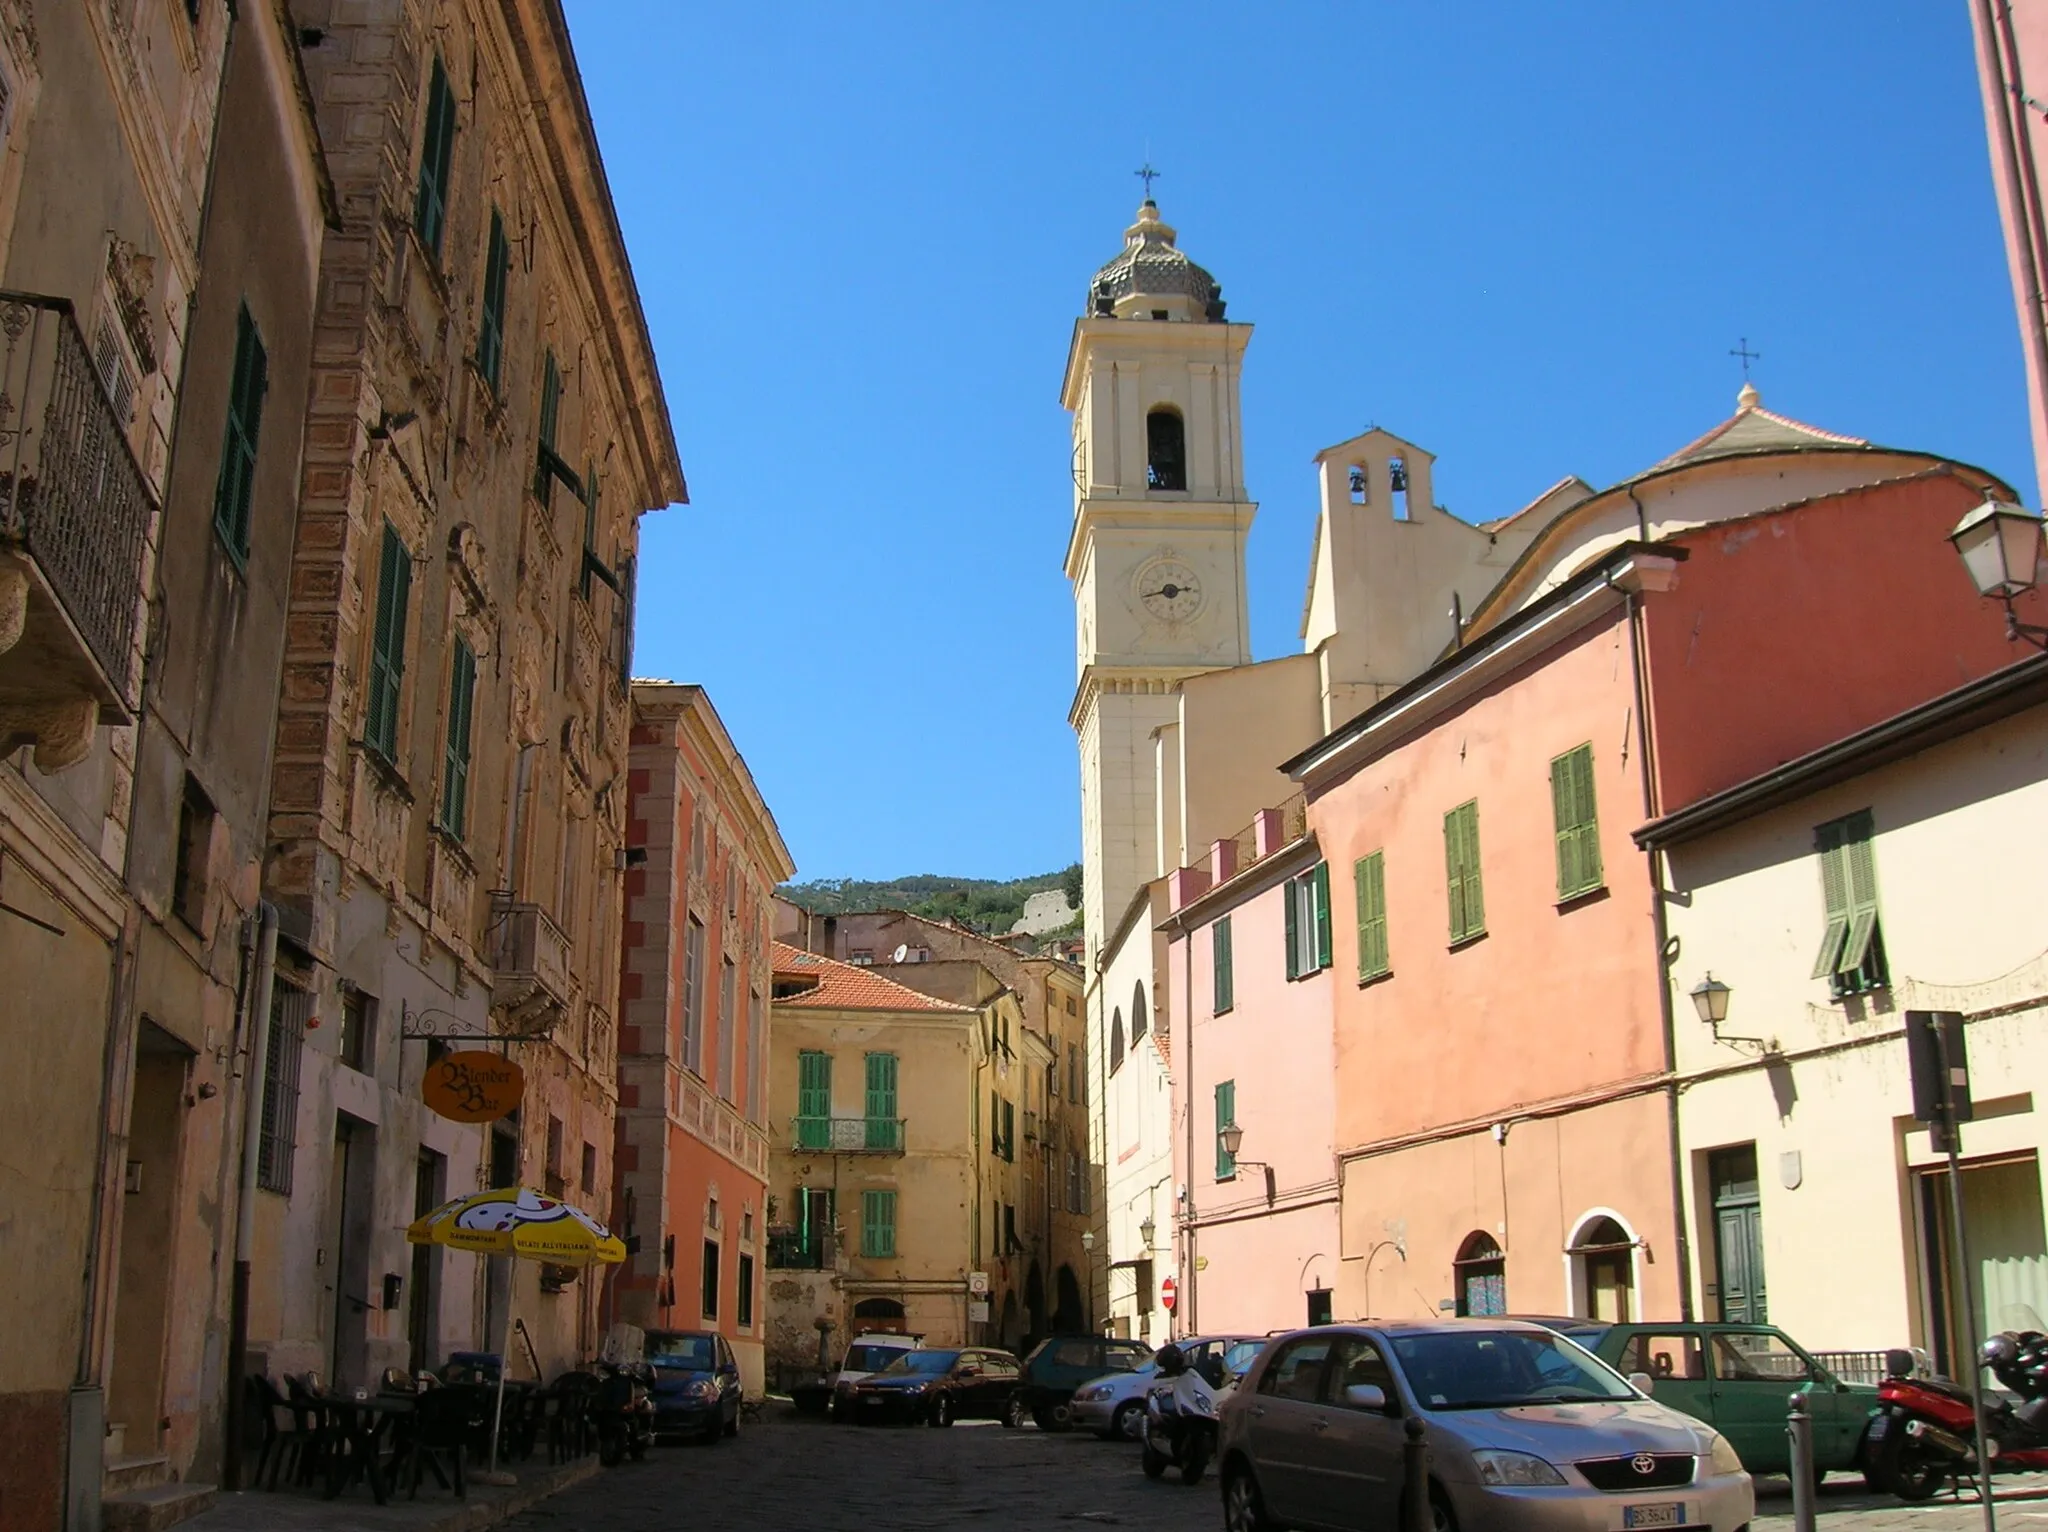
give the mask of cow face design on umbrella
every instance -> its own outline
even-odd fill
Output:
[[[519,1188],[517,1198],[481,1198],[472,1200],[456,1215],[455,1226],[460,1229],[488,1232],[504,1232],[517,1226],[540,1224],[568,1219],[572,1211],[559,1200],[544,1196],[528,1188]]]

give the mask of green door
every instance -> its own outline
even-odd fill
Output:
[[[1750,1144],[1714,1152],[1709,1157],[1709,1175],[1713,1192],[1716,1223],[1715,1245],[1719,1282],[1719,1318],[1727,1324],[1762,1325],[1769,1322],[1764,1270],[1759,1186],[1755,1146]]]
[[[831,1146],[831,1056],[823,1051],[803,1050],[799,1056],[798,1114],[795,1139],[797,1149],[824,1149]]]

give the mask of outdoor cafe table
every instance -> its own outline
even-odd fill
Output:
[[[415,1398],[409,1395],[369,1394],[362,1397],[329,1391],[313,1397],[331,1415],[336,1448],[346,1444],[346,1452],[337,1451],[331,1454],[323,1498],[334,1499],[357,1477],[366,1477],[377,1504],[385,1504],[389,1493],[380,1461],[384,1441],[395,1419],[415,1413]]]

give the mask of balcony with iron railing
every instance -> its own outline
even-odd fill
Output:
[[[495,893],[486,945],[493,969],[492,1007],[500,1013],[502,1030],[513,1035],[545,1035],[567,1010],[573,989],[570,941],[543,908],[536,904],[516,901]]]
[[[0,750],[33,741],[39,768],[56,771],[85,757],[98,722],[123,723],[134,713],[133,660],[149,529],[157,501],[130,445],[125,422],[102,385],[68,299],[0,291]]]
[[[906,1119],[878,1116],[833,1117],[798,1115],[791,1122],[791,1142],[794,1149],[800,1151],[894,1154],[904,1153]]]
[[[767,1264],[770,1269],[823,1271],[832,1265],[832,1238],[822,1233],[790,1229],[770,1229],[767,1242]]]

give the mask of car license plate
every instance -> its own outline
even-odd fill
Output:
[[[1687,1525],[1686,1504],[1682,1502],[1628,1506],[1624,1508],[1622,1525],[1624,1529],[1676,1527]]]
[[[864,1401],[868,1406],[873,1407],[882,1405],[885,1401],[880,1396],[870,1396]]]

